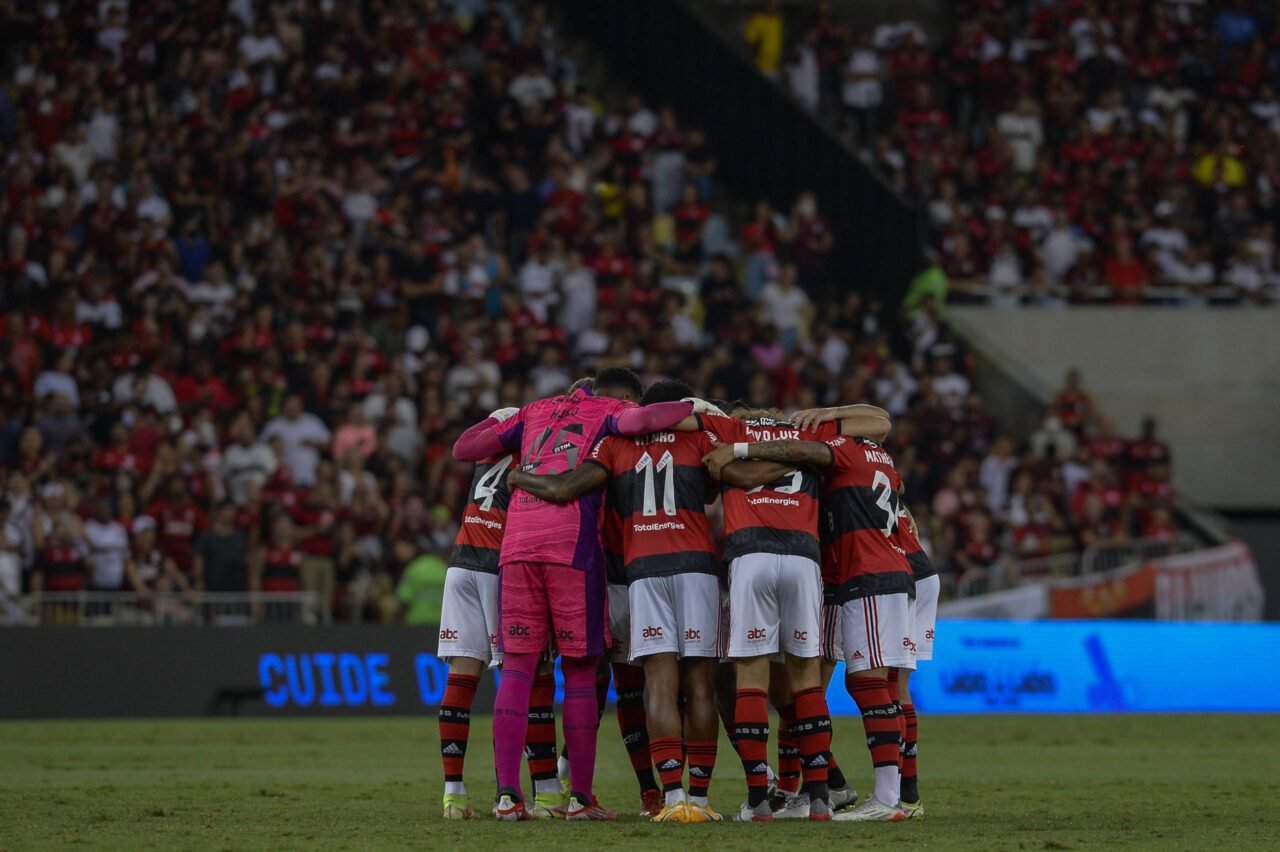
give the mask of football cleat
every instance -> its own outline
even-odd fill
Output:
[[[671,805],[666,805],[655,815],[651,819],[652,822],[668,822],[685,823],[689,822],[687,805],[685,801],[681,801]]]
[[[898,807],[885,805],[873,797],[869,797],[863,802],[855,807],[837,814],[832,818],[836,821],[865,821],[900,822],[907,819],[907,812]]]
[[[530,810],[530,815],[535,819],[563,819],[567,812],[567,804],[565,796],[561,793],[550,793],[544,792],[535,794],[535,800],[533,806]]]
[[[807,818],[811,821],[830,821],[832,818],[832,809],[829,801],[821,798],[815,798],[810,800]]]
[[[660,813],[664,808],[664,798],[663,793],[655,789],[641,790],[642,808],[638,816],[645,817],[654,817]]]
[[[844,808],[850,807],[857,803],[857,793],[852,784],[842,788],[836,788],[830,789],[830,802],[832,811],[838,811]]]
[[[769,822],[774,821],[774,815],[767,800],[754,807],[747,802],[743,802],[738,813],[734,816],[734,821],[743,823],[748,822]]]
[[[808,819],[810,812],[810,800],[807,792],[785,796],[780,802],[777,796],[771,804],[774,818],[779,820],[800,819]],[[777,804],[781,804],[781,807],[772,807]]]
[[[525,821],[534,819],[528,811],[523,800],[512,794],[501,793],[492,813],[498,821]]]
[[[618,816],[616,812],[609,811],[600,806],[596,797],[592,796],[589,803],[579,794],[573,794],[570,799],[566,816],[566,821],[589,821],[593,820],[606,821],[617,820]]]
[[[474,810],[469,806],[468,797],[464,792],[460,794],[445,794],[443,798],[443,818],[447,820],[466,820],[474,817]]]
[[[703,805],[692,802],[686,802],[688,819],[687,822],[691,823],[714,822],[722,822],[724,818],[721,814],[715,811],[709,804]]]
[[[922,819],[925,815],[925,810],[922,801],[910,803],[904,801],[899,803],[901,808],[907,815],[906,819]]]

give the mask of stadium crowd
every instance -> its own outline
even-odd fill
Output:
[[[1057,307],[1070,303],[1159,304],[1262,304],[1280,301],[1280,269],[1276,261],[1276,230],[1280,217],[1280,108],[1275,81],[1280,62],[1274,8],[1254,0],[1215,2],[1089,0],[961,3],[954,6],[951,32],[933,33],[901,11],[871,27],[852,29],[843,24],[830,0],[799,5],[795,27],[786,27],[780,6],[772,1],[747,18],[744,35],[762,72],[784,79],[799,102],[832,120],[900,193],[926,203],[936,257],[951,285],[953,299]]]
[[[1074,379],[1026,448],[998,431],[969,381],[970,358],[946,327],[938,300],[926,294],[905,313],[854,291],[823,301],[832,234],[811,192],[782,212],[763,201],[735,234],[716,191],[714,146],[671,114],[632,97],[607,109],[578,75],[543,7],[493,2],[186,4],[168,0],[7,4],[0,100],[0,299],[5,313],[0,335],[0,591],[7,602],[29,591],[132,590],[147,598],[164,591],[318,590],[342,618],[392,619],[404,608],[434,611],[472,470],[447,452],[461,430],[491,409],[560,392],[585,371],[629,365],[649,382],[675,376],[711,397],[790,409],[861,399],[879,403],[896,418],[890,441],[926,544],[945,571],[1014,581],[1016,560],[1134,535],[1169,534],[1167,452],[1151,432],[1135,443],[1117,438]],[[1251,210],[1252,190],[1237,190],[1230,204]]]

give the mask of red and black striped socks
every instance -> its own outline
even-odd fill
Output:
[[[777,740],[777,787],[780,792],[797,793],[800,787],[802,762],[801,753],[792,730],[796,717],[795,703],[777,707],[780,722]]]
[[[445,794],[465,793],[464,776],[464,766],[469,737],[470,718],[472,706],[480,677],[451,673],[447,676],[446,689],[438,711],[439,736],[445,783]]]
[[[534,793],[557,793],[560,789],[557,771],[557,755],[556,751],[557,737],[554,707],[555,685],[554,673],[548,671],[537,676],[532,686],[525,751]]]
[[[667,805],[683,799],[684,753],[684,746],[682,737],[659,737],[651,740],[649,746],[653,761],[658,773],[663,792],[667,799]]]
[[[890,696],[888,680],[882,677],[848,677],[845,685],[861,712],[875,776],[875,797],[884,805],[897,806],[900,795],[900,775],[899,764],[901,748],[900,717]]]
[[[769,732],[768,709],[766,692],[761,689],[739,689],[736,693],[734,721],[734,735],[748,785],[748,804],[754,807],[767,799],[768,770],[767,751]]]
[[[640,667],[613,663],[613,676],[616,695],[615,709],[619,728],[632,767],[642,791],[659,789],[653,774],[653,766],[657,759],[651,755],[651,747],[647,730],[647,718],[644,706],[644,672]]]
[[[920,800],[918,788],[917,765],[917,746],[918,738],[917,715],[913,704],[904,704],[902,709],[906,733],[902,755],[901,784],[901,797],[902,801],[915,803]]]
[[[691,741],[687,743],[686,748],[689,771],[689,782],[688,793],[691,800],[696,804],[707,805],[708,792],[717,757],[717,740],[708,741]]]
[[[811,799],[829,800],[828,777],[832,726],[825,694],[821,687],[815,686],[794,693],[795,720],[792,730],[801,755],[805,787]]]

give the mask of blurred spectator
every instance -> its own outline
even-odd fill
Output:
[[[751,52],[757,68],[765,75],[772,78],[777,76],[780,66],[783,48],[783,20],[779,10],[778,0],[767,0],[763,7],[752,13],[746,21],[743,38]]]
[[[242,592],[248,590],[249,545],[245,532],[235,527],[236,511],[231,503],[222,503],[213,510],[208,527],[198,534],[194,544],[192,559],[192,573],[195,587],[203,591],[216,592]]]
[[[409,562],[396,589],[396,597],[404,607],[403,622],[412,625],[439,624],[447,566],[444,560],[436,553],[425,553]]]

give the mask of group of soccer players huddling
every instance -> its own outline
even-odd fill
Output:
[[[498,790],[492,813],[499,820],[616,820],[592,795],[598,728],[612,674],[619,726],[641,788],[642,814],[660,822],[717,822],[723,819],[707,802],[722,721],[742,762],[749,788],[735,821],[787,819],[895,822],[923,816],[916,775],[916,716],[908,688],[911,670],[931,656],[939,584],[901,500],[902,482],[882,442],[892,426],[886,411],[863,404],[783,414],[704,402],[683,382],[661,381],[645,392],[632,371],[612,367],[576,384],[564,395],[497,412],[464,432],[454,446],[455,458],[477,465],[446,581],[438,652],[451,666],[439,716],[446,819],[473,817],[463,779],[471,710],[483,666],[500,666],[502,675],[492,714]],[[846,665],[846,686],[861,712],[874,770],[874,791],[860,803],[831,752],[831,722],[825,695],[837,661]],[[563,675],[563,747],[557,757],[553,663],[559,655]],[[706,511],[720,496],[724,523],[723,554],[718,556]],[[776,774],[768,760],[770,702],[780,717]],[[527,757],[533,795],[531,805],[521,786],[521,757]]]

